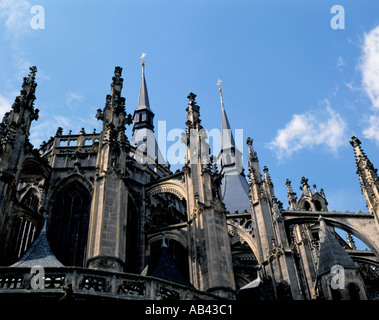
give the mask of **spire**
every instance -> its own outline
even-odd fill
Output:
[[[235,143],[230,124],[225,110],[222,91],[221,84],[222,80],[219,79],[217,84],[219,87],[218,92],[219,90],[220,95],[221,109],[221,150],[232,149],[236,150],[235,149]]]
[[[32,120],[38,120],[39,109],[34,109],[35,93],[37,85],[35,81],[35,76],[38,69],[34,66],[29,68],[30,70],[28,77],[24,77],[21,90],[20,91],[20,95],[16,97],[14,102],[11,107],[13,109],[9,112],[6,112],[0,124],[0,154],[7,153],[10,158],[13,150],[14,155],[19,154],[20,150],[14,150],[13,149],[16,144],[16,136],[20,134],[26,137],[22,138],[26,140],[29,135],[30,128]],[[3,157],[2,165],[5,166],[6,162]]]
[[[242,154],[236,147],[230,124],[227,116],[225,110],[221,85],[222,80],[219,79],[217,84],[219,88],[221,107],[221,149],[218,158],[220,162],[220,173],[224,175],[222,180],[221,187],[223,201],[228,211],[232,213],[239,212],[239,213],[246,212],[250,212],[249,187],[243,172],[242,158]]]
[[[339,265],[347,269],[357,269],[357,267],[348,254],[339,243],[337,239],[328,228],[323,217],[320,216],[319,220],[320,224],[319,233],[320,244],[319,255],[319,260],[318,264],[317,273],[319,276],[324,274],[330,272],[334,266]]]
[[[142,68],[142,76],[137,107],[134,113],[134,122],[133,133],[136,129],[143,128],[148,128],[154,130],[153,120],[154,114],[151,109],[150,106],[147,87],[146,83],[145,74],[145,70],[146,62],[143,60],[147,53],[143,53],[140,58],[142,60],[141,64]]]
[[[125,124],[131,124],[131,115],[127,115],[125,108],[125,98],[121,96],[121,92],[123,87],[122,69],[120,66],[116,66],[114,70],[114,75],[112,78],[111,86],[111,90],[110,94],[106,95],[106,101],[105,106],[102,110],[98,108],[96,116],[97,120],[102,120],[107,127],[111,123],[116,127],[123,129],[125,129]]]
[[[308,184],[308,179],[304,177],[302,177],[300,182],[303,188],[304,194],[306,196],[312,197],[312,194],[310,188]]]
[[[201,124],[200,115],[200,107],[197,105],[196,100],[196,94],[190,92],[188,96],[186,97],[189,99],[188,106],[186,109],[187,115],[187,119],[186,123],[187,127],[187,134],[190,134],[191,129],[200,131],[203,128]]]
[[[371,162],[366,155],[361,147],[361,141],[357,137],[353,136],[350,142],[354,149],[355,156],[356,160],[357,170],[360,180],[362,193],[365,197],[368,209],[372,213],[378,212],[379,208],[379,181],[377,171]]]
[[[297,204],[298,201],[296,193],[293,190],[291,185],[291,181],[288,179],[287,178],[285,183],[287,187],[287,194],[288,202],[292,210],[296,210],[298,209]]]
[[[136,111],[137,110],[146,109],[150,110],[149,98],[148,97],[148,92],[146,84],[145,75],[145,66],[146,64],[144,60],[143,60],[146,55],[144,52],[140,58],[142,59],[141,65],[142,67],[142,76],[140,88],[139,97],[137,107]]]
[[[145,69],[146,63],[144,59],[147,53],[143,53],[140,58],[142,60],[141,64],[142,68],[142,76],[137,106],[134,112],[133,119],[134,119],[133,134],[131,145],[137,147],[137,152],[139,155],[137,160],[143,163],[147,162],[154,165],[156,159],[159,164],[164,164],[165,161],[159,148],[154,133],[154,123],[153,125],[154,114],[150,107],[148,93],[145,76]]]

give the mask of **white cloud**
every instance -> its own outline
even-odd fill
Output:
[[[29,1],[23,0],[0,0],[0,18],[4,19],[5,32],[6,30],[5,37],[8,39],[14,39],[30,31],[30,20],[32,16],[30,12],[31,4]]]
[[[379,144],[379,114],[374,114],[370,116],[369,117],[367,121],[367,126],[363,131],[363,135],[367,138],[372,140],[376,140]]]
[[[315,110],[308,111],[302,114],[294,114],[289,123],[287,123],[284,129],[279,129],[275,138],[267,146],[276,153],[276,155],[279,160],[290,157],[294,152],[319,145],[324,145],[328,147],[332,153],[336,153],[339,147],[340,147],[346,143],[345,134],[347,125],[339,114],[331,106],[328,100],[324,100],[323,103],[326,107]]]
[[[366,92],[370,98],[372,103],[372,107],[379,110],[379,26],[378,26],[369,32],[364,35],[364,43],[362,49],[362,54],[360,63],[360,67],[362,74],[362,80],[363,86]]]
[[[30,22],[33,16],[31,9],[32,5],[30,1],[24,0],[0,0],[0,25],[1,23],[0,30],[5,31],[0,34],[8,44],[10,52],[12,56],[12,60],[17,72],[14,73],[14,80],[25,77],[29,69],[33,64],[30,60],[30,56],[24,42],[25,37],[29,37],[33,34],[33,30],[31,27]]]
[[[362,82],[363,88],[370,99],[372,104],[371,108],[374,113],[367,117],[366,126],[363,131],[363,135],[367,138],[375,141],[379,144],[379,127],[378,123],[379,117],[379,25],[364,35],[364,39],[362,49],[362,54],[360,60],[360,68],[362,75]]]

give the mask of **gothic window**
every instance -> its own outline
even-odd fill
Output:
[[[336,288],[337,289],[333,289],[330,285],[331,291],[332,300],[342,300],[342,297],[340,289]]]
[[[304,204],[304,210],[306,211],[310,211],[311,206],[309,202],[307,201],[305,201]]]
[[[320,201],[317,200],[314,202],[315,208],[316,211],[321,211],[322,208],[321,205]]]
[[[35,211],[38,211],[39,202],[39,198],[36,190],[30,190],[23,198],[21,202],[22,204],[31,209]]]
[[[89,222],[90,204],[91,200],[89,192],[79,182],[74,182],[69,185],[56,196],[51,212],[51,216],[49,224],[48,235],[53,250],[58,259],[65,265],[83,266],[85,252],[87,241],[88,226]]]
[[[24,216],[21,216],[16,218],[12,228],[14,232],[12,237],[11,244],[14,249],[13,255],[18,259],[27,251],[34,240],[35,239],[36,227],[31,221]]]
[[[350,283],[348,286],[348,290],[350,298],[350,300],[360,300],[360,289],[357,284],[353,283]]]

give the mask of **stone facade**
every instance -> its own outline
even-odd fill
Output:
[[[155,139],[153,121],[154,115],[149,102],[143,61],[141,89],[137,108],[130,114],[122,94],[122,68],[116,67],[104,108],[97,110],[96,117],[102,124],[101,132],[87,133],[84,128],[77,134],[58,128],[56,134],[36,150],[28,140],[31,122],[38,119],[38,109],[34,109],[36,68],[24,79],[21,92],[0,125],[0,266],[0,294],[22,298],[30,288],[30,264],[42,265],[50,282],[41,290],[34,292],[35,297],[55,299],[68,296],[83,299],[90,297],[113,299],[215,299],[219,298],[234,299],[306,300],[317,299],[376,299],[379,295],[379,201],[379,184],[377,172],[362,150],[360,141],[354,136],[352,141],[363,194],[368,204],[369,213],[329,212],[324,191],[310,188],[306,177],[300,181],[302,193],[299,199],[292,188],[290,179],[286,181],[289,209],[284,211],[283,204],[276,198],[268,167],[261,169],[252,138],[248,138],[248,180],[241,165],[242,154],[236,147],[224,106],[221,87],[222,143],[219,159],[220,170],[209,150],[195,94],[189,93],[186,111],[185,133],[181,139],[187,149],[184,167],[174,173],[163,159]],[[363,240],[370,250],[357,250],[351,234]],[[348,232],[348,242],[338,236],[335,226]],[[126,133],[133,124],[132,137]]]

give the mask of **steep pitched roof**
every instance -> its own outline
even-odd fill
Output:
[[[222,102],[221,124],[221,147],[222,149],[226,149],[235,148],[235,141],[233,135],[231,131],[231,127],[223,104]]]
[[[249,186],[246,179],[241,173],[243,169],[242,164],[242,153],[237,149],[228,118],[224,106],[222,91],[221,87],[219,88],[221,105],[221,149],[218,158],[221,159],[221,163],[220,172],[225,175],[222,180],[221,188],[223,201],[227,209],[231,214],[237,211],[241,213],[245,211],[250,212]],[[219,84],[221,83],[219,79]]]
[[[148,92],[145,78],[144,67],[144,63],[143,65],[142,72],[142,76],[139,94],[138,102],[136,110],[138,110],[147,109],[151,111],[149,101]]]
[[[235,213],[237,211],[240,213],[244,212],[244,210],[250,211],[249,187],[247,181],[241,174],[235,172],[233,173],[226,173],[222,180],[221,188],[222,198],[227,210],[231,213]]]
[[[30,268],[37,265],[40,265],[44,267],[62,267],[64,266],[55,256],[52,252],[50,246],[46,233],[46,221],[45,224],[39,235],[32,245],[21,258],[20,260],[10,266],[11,267],[26,267]]]
[[[187,286],[193,288],[193,286],[190,282],[186,280],[176,265],[172,256],[170,253],[168,248],[163,239],[163,243],[160,250],[160,257],[155,267],[152,272],[149,272],[149,275],[155,277],[162,279],[167,280],[171,282]]]
[[[322,275],[331,271],[332,267],[336,265],[340,265],[344,268],[351,269],[356,269],[357,267],[353,261],[348,254],[339,243],[337,239],[328,228],[322,216],[319,220],[320,222],[319,237],[320,241],[319,260],[317,272],[317,275]]]

